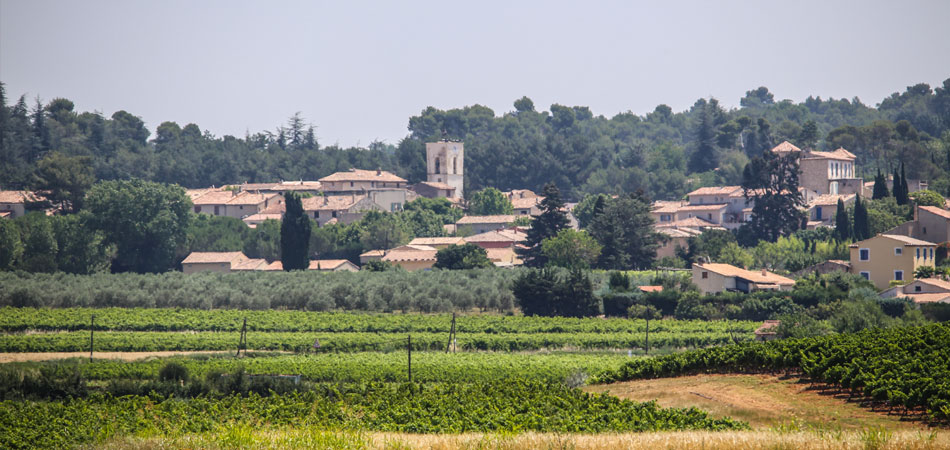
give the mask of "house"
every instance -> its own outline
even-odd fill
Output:
[[[936,244],[907,236],[892,234],[880,234],[869,239],[850,245],[850,256],[851,272],[858,274],[869,280],[880,290],[887,289],[892,281],[899,281],[912,280],[915,270],[922,266],[934,266],[934,253]]]
[[[0,217],[5,218],[12,219],[26,215],[26,207],[28,203],[39,200],[30,191],[4,190],[0,192]]]
[[[242,219],[243,222],[248,225],[248,227],[253,228],[267,220],[282,220],[286,210],[286,206],[283,201],[273,203],[268,207],[255,214],[250,215]]]
[[[713,263],[702,264],[694,263],[692,269],[692,280],[700,289],[703,294],[717,293],[724,291],[737,291],[747,293],[760,290],[775,290],[788,291],[794,287],[795,281],[791,279],[764,270],[758,271],[750,271],[727,264]]]
[[[672,222],[676,220],[676,214],[679,208],[686,205],[685,203],[680,201],[656,201],[652,204],[651,211],[651,216],[655,223],[659,224]]]
[[[668,257],[676,257],[676,247],[684,249],[688,249],[688,241],[689,237],[696,236],[702,232],[693,228],[659,227],[655,230],[660,234],[665,236],[666,240],[660,244],[655,255],[657,259]]]
[[[829,194],[861,194],[864,190],[864,180],[855,176],[855,164],[856,156],[842,147],[830,152],[817,151],[809,149],[802,150],[785,140],[770,151],[784,156],[791,154],[797,155],[800,174],[800,186],[807,191],[818,195]]]
[[[820,226],[829,227],[834,227],[837,210],[838,199],[842,200],[846,207],[853,204],[856,198],[856,194],[836,195],[838,194],[825,194],[814,197],[806,203],[806,213],[808,217],[807,229],[813,229]]]
[[[687,194],[689,204],[684,207],[693,207],[692,216],[687,209],[687,214],[677,214],[677,220],[691,217],[699,217],[720,225],[728,229],[735,229],[751,219],[751,211],[755,200],[746,198],[742,186],[721,186],[719,187],[705,187],[697,189]],[[716,205],[726,205],[722,211],[721,220],[713,220],[721,208],[711,208],[704,210],[699,207],[703,206],[710,207]]]
[[[416,245],[407,245],[388,250],[381,260],[397,265],[408,271],[423,270],[430,270],[435,263],[438,250],[432,247]]]
[[[210,189],[205,191],[193,190],[188,194],[192,199],[195,213],[204,213],[219,216],[226,216],[241,219],[256,214],[274,204],[283,203],[283,198],[275,194],[262,194],[257,192]]]
[[[880,293],[881,298],[908,298],[916,304],[931,303],[950,303],[950,282],[937,278],[926,278],[916,280],[908,284],[901,286],[895,286]]]
[[[690,218],[663,223],[658,223],[653,226],[658,230],[665,228],[693,229],[694,230],[700,232],[707,229],[715,229],[724,230],[725,228],[701,218],[697,217]]]
[[[487,258],[497,267],[510,267],[524,264],[523,262],[516,253],[514,247],[507,247],[503,248],[490,248],[486,249]]]
[[[440,250],[452,245],[462,245],[466,243],[465,238],[459,237],[424,237],[420,238],[416,238],[409,242],[408,245],[415,245],[428,246]]]
[[[319,181],[324,192],[328,194],[338,194],[369,191],[378,189],[391,188],[398,188],[403,189],[407,188],[407,180],[397,176],[389,172],[380,170],[369,170],[351,169],[348,171],[338,172],[322,178]]]
[[[478,234],[464,238],[465,243],[472,243],[486,249],[497,248],[511,248],[527,240],[527,234],[515,229],[501,229]]]
[[[405,203],[412,200],[418,196],[418,194],[407,189],[385,188],[365,192],[372,201],[378,205],[380,210],[392,212],[401,211],[404,207]]]
[[[416,192],[420,196],[428,198],[456,198],[456,188],[443,182],[425,181],[416,184],[412,186],[412,190]]]
[[[851,273],[851,265],[848,261],[840,260],[829,260],[805,268],[793,273],[791,276],[800,277],[815,273],[823,274],[827,274],[835,272]]]
[[[305,214],[317,222],[317,226],[324,226],[332,221],[347,224],[360,220],[367,211],[381,209],[367,194],[350,194],[348,195],[330,195],[305,198],[301,201]]]
[[[757,341],[768,341],[778,339],[778,329],[781,323],[779,320],[765,320],[763,324],[754,331],[755,339]]]
[[[360,255],[360,262],[361,266],[366,264],[370,261],[379,261],[385,256],[386,252],[385,250],[370,250],[361,254]]]
[[[236,265],[231,267],[231,272],[256,271],[261,271],[270,270],[270,264],[264,259],[248,259],[242,262],[241,262]],[[282,268],[278,268],[277,270],[282,270]]]
[[[183,273],[188,274],[205,271],[229,273],[236,267],[249,260],[249,258],[241,252],[191,252],[182,262],[182,269]]]
[[[491,215],[487,216],[465,216],[456,222],[456,230],[470,229],[472,234],[479,234],[508,227],[515,222],[518,216],[512,215]]]
[[[698,218],[715,225],[722,225],[725,221],[725,215],[729,205],[724,203],[722,204],[694,205],[689,205],[681,207],[677,210],[676,215],[677,220],[683,220],[691,218]]]
[[[354,272],[359,271],[359,267],[348,260],[344,259],[338,259],[336,260],[311,260],[309,263],[308,270],[313,270],[327,272],[336,272],[347,271]]]
[[[950,211],[932,206],[917,206],[915,213],[917,225],[912,236],[913,237],[930,242],[940,243],[950,241]]]
[[[322,192],[322,184],[318,181],[301,181],[281,181],[274,183],[245,183],[227,186],[226,188],[244,192],[257,192],[265,194],[278,194],[282,195],[287,192],[305,193],[307,194],[316,195]]]
[[[535,216],[540,215],[541,211],[539,206],[544,197],[538,195],[532,191],[527,189],[516,189],[504,193],[513,206],[513,214],[518,215]]]

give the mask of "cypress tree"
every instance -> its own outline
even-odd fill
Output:
[[[853,235],[856,241],[859,241],[867,239],[871,237],[871,233],[867,210],[864,202],[862,202],[861,197],[857,196],[855,201],[854,212],[854,216]]]
[[[285,196],[286,211],[281,226],[281,260],[284,271],[299,270],[306,270],[309,265],[309,244],[311,232],[311,221],[304,213],[300,197],[296,193],[288,192]]]
[[[838,200],[835,222],[835,237],[840,241],[844,241],[850,239],[852,236],[851,223],[849,219],[848,214],[843,201],[840,197]]]
[[[875,178],[875,182],[873,188],[873,192],[872,199],[876,200],[881,199],[888,197],[890,193],[886,185],[886,179],[879,169]]]

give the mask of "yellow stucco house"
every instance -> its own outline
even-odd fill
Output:
[[[850,254],[851,272],[862,276],[872,282],[877,289],[887,289],[892,281],[913,280],[915,270],[922,266],[935,266],[934,257],[936,244],[902,235],[880,234],[869,239],[850,245]]]

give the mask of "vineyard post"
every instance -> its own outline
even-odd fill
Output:
[[[91,363],[93,360],[94,338],[94,323],[95,315],[91,315],[90,336],[90,354],[89,358]]]
[[[411,334],[409,334],[407,338],[407,342],[408,364],[408,381],[410,385],[410,393],[411,391],[412,378],[411,355]]]
[[[453,353],[457,350],[455,344],[456,338],[455,340],[456,330],[456,314],[454,311],[453,313],[449,337],[446,349],[446,353],[449,353],[450,349],[451,349]]]

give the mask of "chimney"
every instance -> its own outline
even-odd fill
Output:
[[[376,172],[377,177],[378,176],[381,176],[381,170],[379,167]]]
[[[763,268],[761,271],[761,275],[763,276],[767,276],[767,272],[766,269]]]
[[[328,205],[328,197],[326,196],[324,196],[324,206]]]

